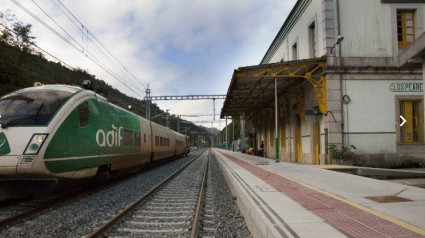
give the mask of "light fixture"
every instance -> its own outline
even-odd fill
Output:
[[[331,56],[333,52],[333,50],[335,47],[335,46],[339,44],[343,41],[344,37],[345,36],[339,35],[337,38],[336,42],[334,44],[331,49]]]

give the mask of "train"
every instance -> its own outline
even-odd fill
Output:
[[[183,156],[189,153],[189,149],[186,136],[137,115],[128,110],[119,107],[111,103],[104,97],[91,90],[76,86],[62,85],[42,85],[22,89],[8,94],[0,98],[0,181],[13,180],[74,180],[98,177],[107,179],[113,172],[139,167],[152,162],[174,157]]]

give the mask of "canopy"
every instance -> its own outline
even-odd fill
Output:
[[[275,90],[275,77],[277,80],[277,92],[279,98],[285,95],[295,95],[300,92],[297,86],[307,81],[311,83],[314,89],[320,110],[323,114],[326,114],[326,81],[323,73],[325,65],[326,57],[317,58],[282,62],[278,63],[257,65],[253,66],[241,67],[234,71],[232,78],[221,113],[220,117],[223,118],[230,116],[236,118],[243,114],[247,116],[254,113],[267,106],[274,104]]]

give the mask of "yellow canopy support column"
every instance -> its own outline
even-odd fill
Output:
[[[317,75],[313,75],[314,72],[319,69],[323,69],[325,65],[325,63],[319,63],[312,71],[308,72],[306,72],[305,77],[312,85],[313,86],[316,97],[318,103],[319,109],[323,114],[327,114],[327,101],[326,86],[326,82],[325,77],[323,74]]]

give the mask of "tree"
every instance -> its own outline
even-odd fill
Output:
[[[14,21],[15,17],[15,15],[11,13],[11,10],[9,9],[5,11],[7,12],[1,12],[0,10],[0,18],[1,26],[0,31],[1,37],[0,35],[0,40],[2,43],[6,43],[12,45],[13,43],[13,36],[9,29],[10,22]]]
[[[27,53],[31,53],[33,52],[33,48],[34,42],[35,37],[31,36],[30,34],[32,25],[30,24],[25,25],[21,22],[17,22],[13,24],[13,30],[15,34],[15,38],[14,45],[16,46],[24,52]]]

